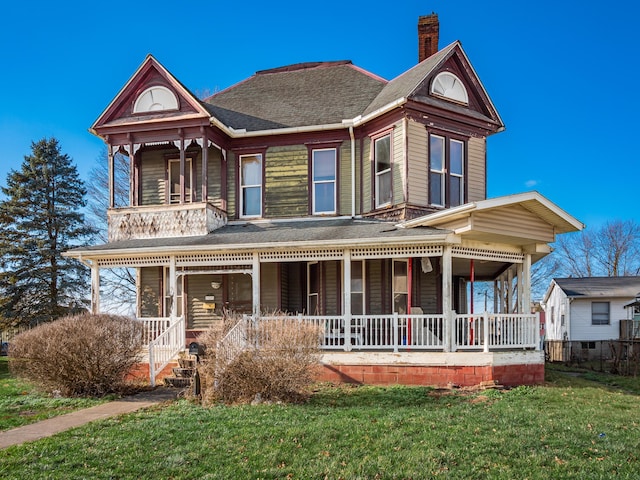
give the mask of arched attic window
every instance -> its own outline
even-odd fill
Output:
[[[449,72],[440,72],[434,79],[431,86],[431,93],[459,103],[468,104],[468,95],[465,87],[461,80],[455,75]]]
[[[133,109],[133,113],[142,113],[155,111],[176,110],[178,109],[178,99],[172,91],[163,86],[152,86],[143,91],[136,100]]]

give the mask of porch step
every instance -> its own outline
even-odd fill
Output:
[[[180,388],[187,388],[191,386],[191,378],[179,377],[165,377],[163,381],[165,386],[169,387]]]
[[[164,385],[168,387],[181,388],[188,388],[192,386],[193,377],[196,370],[196,360],[192,358],[186,358],[182,357],[178,359],[179,366],[172,368],[173,375],[164,378]]]
[[[175,377],[184,378],[189,378],[193,376],[195,368],[188,368],[174,367],[172,370],[173,374]]]

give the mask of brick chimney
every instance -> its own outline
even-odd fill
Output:
[[[420,16],[418,22],[418,35],[419,47],[418,45],[419,62],[421,62],[438,51],[439,29],[439,23],[437,14],[433,13],[426,16]]]

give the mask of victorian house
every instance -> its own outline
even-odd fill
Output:
[[[419,63],[390,81],[345,61],[306,63],[264,70],[204,100],[198,99],[150,54],[90,128],[108,146],[110,174],[109,242],[67,252],[92,268],[92,310],[100,309],[100,271],[119,266],[137,271],[137,317],[149,327],[152,378],[174,356],[227,311],[247,314],[257,321],[269,322],[267,312],[279,311],[322,326],[324,379],[375,383],[472,384],[493,380],[506,384],[531,384],[544,380],[544,357],[540,347],[539,318],[530,310],[530,266],[548,253],[557,234],[582,229],[581,223],[535,191],[487,200],[487,137],[505,129],[500,116],[458,41],[438,50],[438,20],[434,14],[418,19]],[[114,157],[128,157],[129,203],[115,204]],[[495,292],[491,312],[473,312],[473,284],[480,281],[492,282]]]

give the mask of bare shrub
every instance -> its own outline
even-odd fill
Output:
[[[210,344],[213,338],[217,338],[215,349],[207,345],[206,356],[201,368],[206,387],[204,396],[205,400],[221,400],[227,403],[250,401],[257,399],[264,401],[299,401],[303,396],[304,388],[313,382],[319,362],[320,328],[314,324],[298,321],[295,317],[279,316],[262,319],[256,322],[234,323],[235,328],[227,326],[223,337],[224,328],[216,333],[210,333]]]
[[[113,315],[100,314],[68,316],[39,326],[15,337],[10,346],[10,367],[15,374],[32,382],[45,391],[58,391],[65,396],[100,396],[110,393],[123,393],[127,388],[126,375],[140,359],[143,327],[140,323],[127,317]]]

